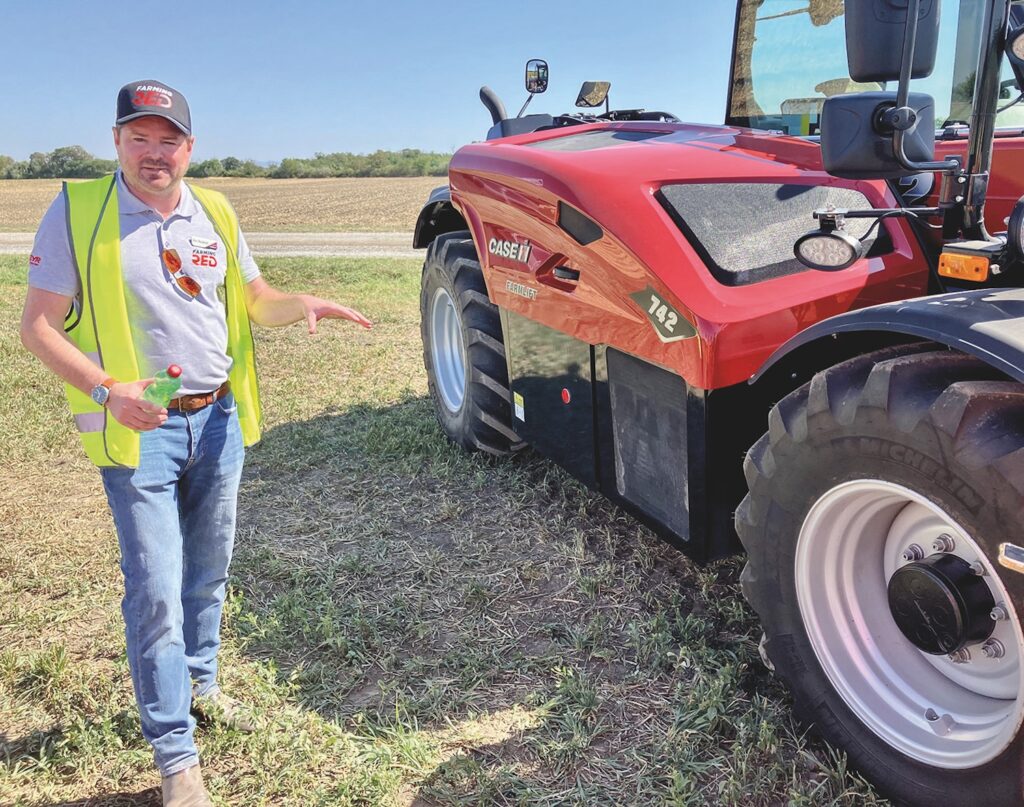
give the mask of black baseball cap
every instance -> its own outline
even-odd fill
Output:
[[[160,82],[153,80],[142,80],[126,84],[119,92],[117,100],[116,124],[120,125],[129,121],[146,116],[160,116],[170,121],[187,136],[191,136],[191,123],[189,107],[185,98],[180,92]]]

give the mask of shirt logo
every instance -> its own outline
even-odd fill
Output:
[[[192,257],[191,262],[193,266],[199,267],[214,268],[218,266],[216,252],[219,242],[197,237],[192,237],[188,240],[192,248]]]
[[[31,255],[29,261],[30,265],[37,266],[41,264],[41,256]]]

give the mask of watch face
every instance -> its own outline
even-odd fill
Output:
[[[109,389],[101,384],[94,387],[91,391],[91,397],[94,402],[101,406],[105,404],[109,394]]]

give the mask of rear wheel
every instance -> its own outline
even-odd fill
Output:
[[[736,526],[750,557],[743,575],[743,591],[762,619],[768,657],[793,694],[797,710],[889,796],[910,804],[986,802],[991,805],[1022,803],[1024,640],[1020,623],[1024,577],[998,566],[999,543],[1018,542],[1024,502],[1024,389],[973,358],[945,351],[902,348],[861,357],[828,369],[780,402],[771,413],[769,431],[749,452],[745,466],[750,492],[737,511]]]
[[[511,427],[511,412],[504,342],[498,309],[489,300],[473,242],[468,231],[440,235],[429,247],[423,270],[421,289],[421,333],[429,389],[438,421],[448,438],[465,449],[478,450],[493,455],[504,455],[520,448],[522,444]]]

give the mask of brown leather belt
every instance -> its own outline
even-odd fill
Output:
[[[211,404],[227,395],[230,391],[230,381],[225,381],[218,389],[210,393],[192,394],[183,395],[173,399],[167,405],[167,409],[176,409],[183,412],[192,412],[197,411]]]

